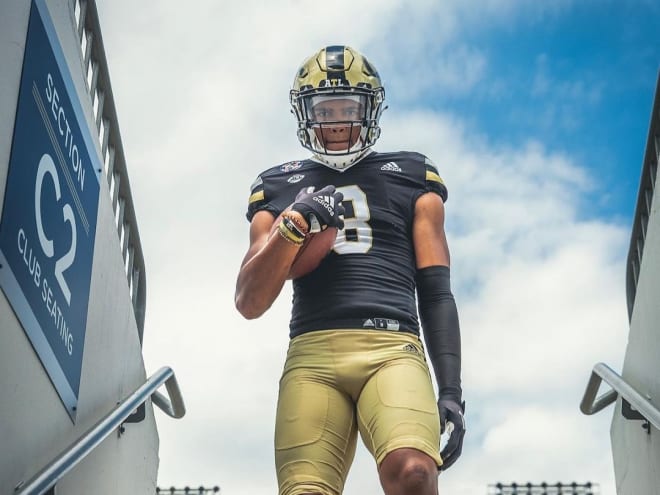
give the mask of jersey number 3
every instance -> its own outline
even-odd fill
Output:
[[[338,254],[365,254],[371,249],[373,242],[373,236],[372,229],[369,223],[370,217],[370,212],[366,194],[362,190],[358,185],[350,185],[336,188],[344,195],[343,203],[346,208],[346,213],[344,217],[345,227],[338,232],[333,250]]]

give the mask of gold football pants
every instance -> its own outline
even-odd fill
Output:
[[[275,457],[280,495],[298,495],[304,493],[320,493],[324,495],[339,495],[342,491],[355,451],[358,430],[365,445],[379,465],[388,453],[398,448],[413,448],[428,454],[439,466],[443,463],[439,455],[440,432],[437,405],[421,341],[417,336],[408,333],[378,330],[325,330],[306,333],[291,340],[280,384],[275,433]]]

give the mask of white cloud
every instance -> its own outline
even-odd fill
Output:
[[[560,407],[530,405],[519,409],[511,411],[503,420],[493,427],[485,437],[483,443],[483,457],[494,464],[489,469],[498,473],[499,481],[508,482],[514,481],[579,482],[583,483],[592,479],[584,477],[588,474],[598,472],[600,459],[594,459],[591,445],[603,444],[591,418],[585,418],[568,412]],[[575,459],[582,459],[579,464],[575,463]]]
[[[295,123],[289,114],[287,92],[296,66],[322,44],[346,41],[364,50],[391,84],[392,100],[405,101],[397,68],[403,55],[406,81],[424,73],[419,61],[430,63],[430,78],[414,88],[467,91],[483,77],[488,61],[478,48],[460,42],[461,31],[490,19],[502,23],[532,9],[523,2],[488,2],[478,11],[459,3],[377,1],[320,3],[292,0],[280,2],[206,2],[188,6],[166,2],[116,2],[98,4],[146,262],[148,295],[144,353],[148,371],[167,364],[175,368],[189,412],[178,422],[157,413],[161,441],[160,485],[220,485],[226,493],[245,494],[275,492],[272,440],[277,385],[287,343],[289,287],[262,319],[246,322],[233,307],[234,280],[247,245],[247,225],[244,215],[249,185],[259,171],[285,160],[306,156],[295,139]],[[386,111],[379,149],[415,149],[428,154],[437,164],[449,188],[447,227],[453,259],[453,282],[461,316],[464,344],[464,377],[469,427],[463,459],[439,479],[444,493],[483,494],[487,484],[509,477],[520,481],[587,476],[603,485],[602,495],[614,494],[605,413],[595,419],[581,416],[577,407],[592,364],[604,360],[617,367],[625,346],[624,251],[627,234],[621,226],[593,218],[583,210],[584,195],[598,190],[598,182],[570,157],[532,141],[520,149],[474,133],[459,117],[398,108]],[[345,494],[378,493],[380,489],[372,459],[360,447]]]

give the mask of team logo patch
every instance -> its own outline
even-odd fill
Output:
[[[397,163],[393,162],[388,162],[379,169],[383,171],[402,172],[402,170]]]
[[[301,181],[304,177],[305,176],[301,174],[297,174],[292,176],[286,181],[293,184]]]
[[[280,170],[284,172],[289,172],[301,168],[303,164],[301,161],[293,161],[284,164],[280,166]]]

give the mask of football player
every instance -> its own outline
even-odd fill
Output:
[[[289,349],[280,383],[275,432],[275,457],[280,495],[341,494],[355,450],[358,433],[377,463],[380,481],[386,495],[436,495],[438,472],[447,469],[460,456],[465,428],[460,374],[461,356],[459,323],[455,301],[450,288],[449,250],[444,230],[446,188],[433,162],[419,152],[377,152],[372,149],[380,134],[379,120],[384,108],[385,92],[376,68],[356,50],[347,46],[326,46],[303,63],[296,74],[289,99],[298,122],[298,140],[313,156],[276,166],[260,174],[252,186],[247,215],[250,224],[250,244],[238,275],[235,302],[240,313],[249,319],[260,317],[278,296],[297,253],[311,233],[334,226],[339,230],[334,247],[315,270],[294,280]],[[438,390],[437,401],[424,351],[430,358]],[[446,447],[439,453],[441,431],[450,434]],[[283,211],[279,225],[272,225]]]

